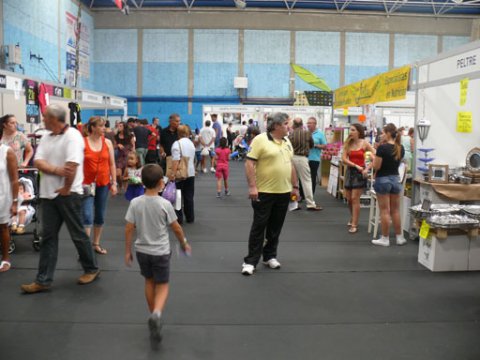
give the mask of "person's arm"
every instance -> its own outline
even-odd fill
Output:
[[[11,185],[11,189],[12,199],[13,201],[10,210],[11,215],[13,216],[17,215],[18,205],[18,192],[19,190],[18,175],[17,158],[13,150],[9,148],[7,151],[7,169]]]
[[[175,175],[177,171],[181,158],[180,151],[180,147],[179,140],[172,145],[171,153],[172,151],[172,171],[170,175],[169,180],[174,181],[175,179]]]
[[[258,199],[258,192],[256,184],[256,161],[252,159],[247,158],[246,161],[245,165],[245,169],[249,191],[249,198],[253,201],[257,201]]]
[[[382,162],[382,157],[377,156],[374,158],[373,165],[373,169],[375,170],[379,170],[381,168]]]
[[[132,249],[132,243],[133,235],[135,230],[135,226],[133,223],[127,222],[125,228],[125,262],[126,266],[130,267],[133,261],[133,257],[131,247]]]
[[[109,154],[109,165],[110,169],[111,185],[111,189],[110,189],[112,196],[114,196],[118,193],[116,178],[116,167],[115,162],[114,151],[112,142],[108,139],[105,139],[108,148]]]
[[[64,167],[66,170],[67,174],[65,175],[64,186],[61,188],[56,190],[56,194],[57,193],[62,196],[66,196],[70,195],[71,189],[71,187],[75,178],[78,168],[78,163],[71,162],[67,162]]]
[[[22,164],[20,165],[23,167],[27,167],[30,161],[33,156],[34,150],[33,152],[33,148],[30,142],[27,140],[25,147],[24,156],[24,160]]]
[[[178,221],[175,221],[170,224],[170,226],[176,237],[181,247],[183,252],[190,256],[191,253],[191,248],[186,239],[182,228]]]
[[[309,147],[310,149],[314,148],[314,141],[312,136],[309,132],[308,144],[309,142]]]
[[[296,171],[292,160],[291,167],[291,175],[292,191],[292,195],[295,195],[298,199],[299,197],[299,183]]]
[[[135,151],[135,142],[136,140],[134,136],[132,136],[130,140],[132,148],[132,151]]]
[[[125,168],[124,171],[123,176],[123,180],[125,181],[129,180],[128,172],[128,168]]]

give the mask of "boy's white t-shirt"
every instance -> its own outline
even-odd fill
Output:
[[[71,188],[71,193],[83,194],[83,189],[82,184],[84,175],[83,173],[84,151],[85,144],[82,136],[78,130],[70,127],[62,134],[58,135],[54,135],[49,131],[43,135],[42,139],[36,151],[35,160],[45,160],[50,164],[57,167],[63,167],[65,163],[70,162],[78,164],[76,175],[73,181]],[[65,178],[50,174],[42,174],[40,177],[40,198],[49,199],[55,199],[58,195],[57,190],[63,187]]]
[[[126,221],[136,226],[137,238],[135,242],[135,250],[139,252],[151,255],[165,255],[170,254],[170,247],[168,230],[168,226],[177,220],[177,216],[171,203],[165,199],[159,196],[149,196],[143,195],[136,198],[131,201],[125,217]]]

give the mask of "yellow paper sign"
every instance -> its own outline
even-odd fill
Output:
[[[464,106],[466,102],[467,98],[468,88],[469,79],[467,78],[460,80],[460,106]]]
[[[472,133],[473,129],[472,128],[472,113],[470,112],[458,112],[457,117],[457,125],[456,130],[457,132],[466,133]]]
[[[430,229],[430,225],[424,220],[423,219],[421,226],[419,234],[420,238],[427,239],[429,235]]]
[[[344,116],[348,116],[348,108],[344,108],[343,110],[343,114]]]

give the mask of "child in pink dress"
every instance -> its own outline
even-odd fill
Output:
[[[217,189],[217,198],[221,198],[222,180],[223,179],[225,191],[225,195],[228,196],[230,195],[228,184],[229,168],[229,161],[231,152],[227,145],[227,140],[225,137],[221,137],[219,144],[219,147],[215,149],[217,168],[216,166]]]

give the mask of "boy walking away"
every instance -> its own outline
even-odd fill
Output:
[[[228,146],[228,142],[226,138],[222,137],[219,142],[219,147],[215,149],[217,168],[216,166],[217,189],[217,198],[221,197],[222,178],[223,178],[225,190],[225,195],[229,197],[230,193],[228,184],[229,168],[229,160],[231,152]]]
[[[135,228],[138,234],[135,243],[136,254],[142,275],[145,279],[145,294],[148,306],[151,314],[148,321],[152,347],[156,346],[161,340],[161,330],[162,326],[161,315],[168,296],[169,288],[169,266],[171,254],[167,225],[171,227],[180,244],[182,251],[189,256],[191,249],[184,236],[182,228],[179,224],[173,206],[168,201],[158,195],[164,186],[163,181],[163,171],[159,165],[149,164],[142,168],[142,181],[146,189],[145,194],[132,200],[129,207],[125,218],[127,222],[125,232],[126,239],[125,260],[126,266],[131,266],[133,259],[131,248],[132,240]]]

